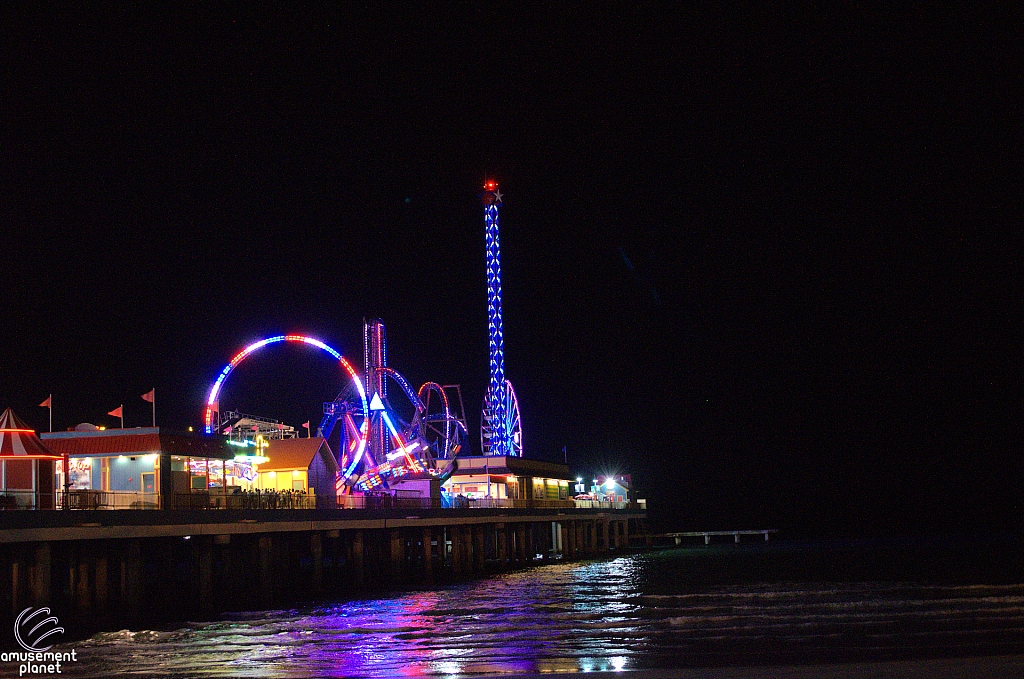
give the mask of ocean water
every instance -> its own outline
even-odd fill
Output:
[[[960,563],[975,551],[959,555],[941,547],[880,550],[876,548],[768,545],[677,549],[590,562],[560,563],[426,591],[403,592],[371,598],[310,605],[293,609],[230,614],[209,622],[195,622],[165,630],[121,630],[63,646],[76,649],[79,661],[64,668],[64,676],[321,677],[470,676],[622,671],[736,666],[759,666],[1005,655],[1024,653],[1024,585],[1011,554],[981,565]],[[852,580],[842,576],[872,574],[882,577]],[[944,557],[948,561],[940,569],[928,569]]]

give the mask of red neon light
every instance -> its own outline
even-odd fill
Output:
[[[0,433],[27,433],[34,434],[36,430],[26,429],[0,429]]]

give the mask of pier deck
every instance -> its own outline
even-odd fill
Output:
[[[121,511],[85,510],[0,512],[0,608],[15,614],[26,606],[48,606],[61,612],[61,620],[101,629],[106,625],[142,624],[149,615],[178,620],[213,615],[220,611],[264,609],[275,605],[326,597],[353,596],[365,591],[430,586],[435,583],[502,572],[548,562],[592,558],[646,544],[645,510],[634,504],[624,509],[589,509],[569,507],[436,509],[294,509]]]

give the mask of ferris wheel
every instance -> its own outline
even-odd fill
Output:
[[[337,360],[349,378],[345,389],[335,402],[338,406],[321,424],[321,434],[326,424],[329,430],[336,422],[342,422],[345,444],[342,456],[337,486],[340,491],[345,481],[360,469],[367,446],[367,436],[369,417],[369,403],[362,381],[350,362],[335,349],[316,338],[295,334],[268,337],[250,344],[235,355],[219,374],[211,388],[205,404],[203,416],[205,434],[220,433],[219,402],[221,392],[227,378],[239,364],[255,353],[268,346],[284,342],[306,344],[322,350]]]
[[[483,455],[522,456],[523,442],[521,420],[517,398],[511,382],[506,379],[496,395],[489,391],[482,404],[481,448]]]

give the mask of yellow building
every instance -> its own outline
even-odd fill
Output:
[[[294,438],[268,441],[263,453],[268,458],[267,462],[259,464],[255,487],[261,490],[298,491],[325,497],[334,496],[338,465],[326,440],[322,436],[312,438]]]

